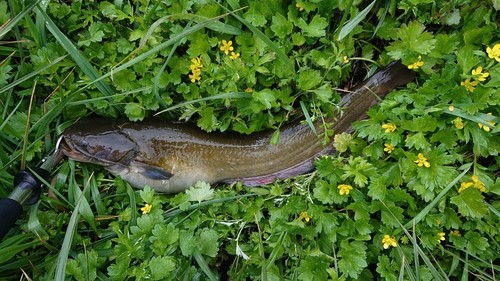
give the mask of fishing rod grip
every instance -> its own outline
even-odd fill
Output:
[[[21,216],[23,209],[21,204],[15,200],[10,198],[4,198],[0,200],[0,242],[3,238],[14,225],[18,218]]]
[[[17,220],[21,215],[23,211],[22,204],[26,203],[29,204],[34,204],[39,198],[41,191],[42,182],[37,176],[30,171],[26,170],[22,170],[17,173],[14,179],[15,188],[7,198],[0,199],[0,242],[3,238],[15,224]],[[34,168],[33,171],[41,177],[47,179],[49,175],[49,172],[41,168]]]

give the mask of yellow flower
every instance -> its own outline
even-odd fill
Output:
[[[312,217],[305,211],[304,211],[300,213],[299,218],[300,220],[304,220],[305,222],[309,222]]]
[[[253,89],[249,87],[245,89],[245,92],[250,93],[254,92],[253,91]]]
[[[231,52],[230,58],[233,60],[234,60],[240,57],[240,54],[239,53]]]
[[[474,175],[471,177],[475,188],[479,189],[482,193],[483,192],[487,189],[486,188],[483,182],[475,175]]]
[[[478,126],[484,130],[484,131],[489,132],[491,131],[491,128],[488,126],[484,125],[480,123],[478,123]],[[495,122],[491,121],[487,122],[489,123],[493,126],[497,125],[496,124]],[[488,115],[492,115],[491,111],[489,114],[488,112]]]
[[[480,82],[476,81],[470,81],[470,79],[468,78],[464,81],[462,81],[460,85],[465,87],[467,91],[472,92],[470,93],[474,92],[475,88],[478,84]]]
[[[390,246],[395,247],[397,247],[397,242],[395,238],[390,236],[386,234],[383,238],[382,240],[383,246],[384,249],[388,249]]]
[[[391,123],[387,123],[382,125],[382,128],[385,129],[385,133],[387,133],[394,132],[397,128],[397,126],[395,124]]]
[[[222,40],[221,43],[222,47],[221,45],[220,50],[226,54],[227,56],[229,53],[229,52],[234,50],[234,46],[233,48],[232,43],[234,42],[230,41]]]
[[[414,161],[419,167],[426,166],[424,167],[428,168],[430,167],[430,163],[427,160],[425,156],[421,153],[418,154],[418,159],[415,161]]]
[[[448,108],[449,111],[454,111],[454,109],[455,109],[453,105],[450,105]]]
[[[459,189],[458,190],[459,193],[468,188],[474,185],[474,183],[472,182],[462,182]]]
[[[348,195],[353,188],[352,186],[344,184],[341,184],[336,187],[340,190],[339,191],[340,195]]]
[[[198,57],[194,58],[192,58],[191,61],[190,69],[192,70],[195,69],[201,69],[203,67],[201,59]]]
[[[419,56],[417,61],[409,65],[408,64],[408,69],[417,69],[424,65],[424,63],[421,59],[421,56]]]
[[[189,77],[192,83],[194,83],[201,80],[201,69],[192,69],[192,74],[189,75]]]
[[[303,11],[304,9],[302,5],[301,4],[297,2],[295,6],[299,11]]]
[[[385,143],[384,146],[385,146],[384,151],[385,151],[390,154],[394,151],[394,145]]]
[[[494,48],[487,47],[486,51],[488,55],[489,58],[494,59],[498,62],[500,62],[500,44],[496,44],[492,47]]]
[[[455,127],[458,129],[462,129],[464,128],[464,124],[462,118],[458,117],[456,118],[451,122],[455,125]]]
[[[452,230],[451,232],[450,230],[450,235],[460,237],[461,235],[459,231],[460,230]]]
[[[441,243],[441,241],[445,241],[445,234],[444,232],[440,232],[436,235],[438,235],[438,242]]]
[[[487,72],[483,72],[483,70],[481,66],[480,66],[475,69],[472,70],[472,75],[474,76],[478,76],[477,79],[479,81],[485,81],[488,76],[489,78],[489,73]]]
[[[148,204],[144,204],[146,205],[139,210],[141,210],[143,214],[147,214],[151,211],[152,207],[152,205]]]
[[[346,64],[350,61],[348,57],[345,55],[344,55],[342,59],[343,63]]]
[[[192,83],[194,83],[201,80],[201,69],[203,66],[201,59],[198,57],[191,59],[191,63],[190,67],[191,73],[189,76],[190,79]]]
[[[459,189],[458,190],[459,193],[468,188],[471,187],[477,188],[479,191],[483,192],[487,191],[486,190],[485,184],[476,176],[478,175],[474,175],[471,177],[472,181],[473,182],[462,182]]]

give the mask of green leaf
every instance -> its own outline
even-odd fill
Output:
[[[78,281],[84,281],[85,279],[82,268],[80,266],[76,260],[71,259],[70,261],[69,259],[66,268],[66,274],[70,276],[72,276]]]
[[[305,20],[301,18],[299,20],[297,24],[298,27],[301,28],[304,33],[304,36],[313,37],[321,37],[325,36],[325,29],[328,25],[328,21],[324,18],[316,14],[308,25]]]
[[[189,195],[189,201],[194,201],[200,203],[203,201],[209,200],[213,198],[214,194],[214,190],[212,189],[211,188],[210,184],[202,181],[198,181],[193,187],[190,187],[187,191],[186,189],[186,194]]]
[[[280,38],[284,38],[290,34],[292,33],[293,28],[293,24],[286,18],[281,14],[278,13],[278,14],[272,17],[272,23],[270,29]]]
[[[343,240],[340,244],[340,249],[338,253],[339,260],[338,265],[340,271],[346,274],[350,277],[356,279],[364,268],[368,265],[366,261],[366,252],[367,248],[363,242],[357,241],[348,242],[348,240]]]
[[[457,55],[457,61],[462,70],[462,75],[465,76],[470,75],[473,68],[479,63],[479,59],[474,53],[475,48],[471,45],[466,45],[458,50]]]
[[[304,258],[300,263],[298,270],[299,274],[298,276],[298,280],[310,281],[314,281],[327,280],[328,278],[327,270],[329,267],[330,260],[328,256],[327,256],[319,250],[317,250]]]
[[[433,116],[429,115],[419,117],[415,118],[401,122],[401,128],[413,132],[432,132],[436,130],[437,125],[437,121]]]
[[[490,247],[490,244],[488,243],[488,239],[484,237],[478,233],[473,231],[468,231],[464,236],[467,240],[466,250],[472,255],[476,255],[486,250]]]
[[[372,1],[369,5],[358,14],[352,19],[343,26],[339,33],[338,38],[337,40],[340,41],[345,38],[348,34],[352,32],[359,23],[364,20],[369,13],[373,7],[375,5],[376,1]]]
[[[145,111],[143,107],[140,104],[136,103],[127,103],[125,107],[125,113],[130,120],[133,121],[141,121],[144,119],[145,115]]]
[[[414,134],[407,137],[405,141],[405,146],[409,148],[414,148],[420,150],[421,150],[430,146],[426,139],[425,135],[421,132]]]
[[[165,248],[169,245],[176,243],[179,239],[179,229],[175,228],[175,226],[172,222],[167,225],[163,224],[155,224],[155,225],[152,231],[153,236],[150,237],[150,242],[154,243],[155,244],[157,242],[162,244],[158,246],[164,246]]]
[[[197,122],[197,125],[202,129],[208,132],[212,132],[214,130],[218,127],[218,122],[216,117],[214,113],[214,108],[212,107],[205,107],[199,112],[200,116],[200,117]]]
[[[122,255],[118,257],[117,257],[115,261],[116,262],[115,264],[111,264],[107,269],[108,276],[109,276],[111,280],[115,280],[118,281],[122,280],[126,280],[127,278],[130,267],[131,257],[127,255]]]
[[[481,218],[488,212],[488,208],[484,202],[484,198],[479,190],[475,188],[471,187],[464,190],[457,195],[451,198],[450,202],[454,204],[458,207],[458,210],[462,215],[467,216],[474,218]]]
[[[329,83],[325,83],[316,89],[312,90],[311,91],[317,96],[319,100],[326,103],[330,102],[333,95],[333,91],[331,86]]]
[[[369,196],[376,200],[384,200],[387,194],[387,190],[386,177],[381,176],[374,179],[373,179],[368,187],[368,196]]]
[[[90,36],[86,36],[85,35],[84,40],[78,42],[78,46],[88,46],[93,42],[101,42],[105,33],[101,30],[99,30],[99,27],[97,23],[93,22],[94,23],[91,23],[88,29],[88,35]]]
[[[201,253],[208,256],[213,257],[217,255],[219,249],[218,236],[217,232],[215,230],[206,228],[204,229],[203,229],[200,235],[199,240],[197,243]]]
[[[142,199],[145,203],[151,204],[153,201],[154,196],[155,192],[151,187],[147,186],[146,186],[141,190],[140,189],[139,193]]]
[[[378,258],[377,268],[376,271],[386,280],[394,281],[398,280],[396,276],[396,271],[393,267],[393,264],[386,255],[380,255]]]
[[[430,52],[434,47],[436,41],[431,33],[425,31],[425,26],[417,21],[413,21],[407,24],[403,24],[399,29],[396,34],[399,40],[387,47],[388,54],[395,59],[401,59],[404,55],[408,55],[410,51],[419,54],[426,54]]]
[[[176,268],[176,264],[175,259],[169,256],[165,256],[163,257],[153,257],[149,262],[149,267],[154,280],[163,280],[173,272]]]
[[[131,52],[135,47],[135,45],[126,39],[124,38],[120,38],[116,41],[117,47],[117,51],[123,54],[127,54]]]
[[[4,65],[0,65],[0,86],[2,86],[8,84],[8,79],[12,76],[8,73],[13,69],[9,64],[2,64]]]
[[[258,102],[263,105],[265,109],[271,109],[276,103],[276,99],[275,95],[271,89],[263,89],[263,90],[256,92],[254,92],[252,96],[254,100]]]
[[[375,167],[365,159],[358,157],[349,159],[348,163],[349,165],[345,168],[345,172],[342,176],[342,180],[347,180],[345,179],[353,178],[354,183],[360,187],[365,187],[368,183],[368,177],[376,175],[376,171]]]
[[[322,80],[321,74],[319,71],[310,69],[305,69],[300,71],[298,79],[298,84],[299,88],[305,91],[313,88],[320,84]]]
[[[193,232],[191,231],[184,231],[184,230],[180,232],[180,236],[179,245],[183,256],[188,257],[192,256],[194,252],[197,248],[199,244],[198,245],[199,242],[197,238],[193,236]]]

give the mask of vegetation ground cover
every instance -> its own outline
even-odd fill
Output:
[[[0,1],[0,185],[0,199],[10,193],[13,177],[19,169],[36,166],[54,148],[58,135],[74,120],[93,114],[110,118],[125,117],[137,122],[160,112],[161,118],[193,122],[206,131],[235,131],[244,135],[267,129],[278,131],[281,125],[301,115],[308,122],[321,119],[335,111],[344,92],[392,61],[399,60],[417,73],[416,81],[394,92],[367,113],[368,119],[354,123],[354,133],[335,135],[336,154],[318,159],[314,173],[256,188],[236,184],[213,187],[201,182],[184,193],[173,195],[155,194],[149,187],[137,192],[119,178],[113,178],[100,167],[65,160],[58,166],[38,203],[26,208],[26,215],[0,245],[0,276],[1,280],[304,280],[496,280],[499,275],[500,151],[500,49],[498,0],[429,1],[425,0],[381,1],[338,0],[316,1],[207,1],[203,0],[163,1]]]

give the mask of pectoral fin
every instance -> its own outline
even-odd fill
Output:
[[[167,180],[169,179],[174,175],[169,172],[162,169],[151,166],[146,168],[145,167],[143,174],[144,176],[154,180]]]
[[[160,167],[136,161],[131,161],[128,166],[129,171],[134,173],[139,174],[148,179],[155,181],[169,180],[173,175],[171,172],[164,169]]]

